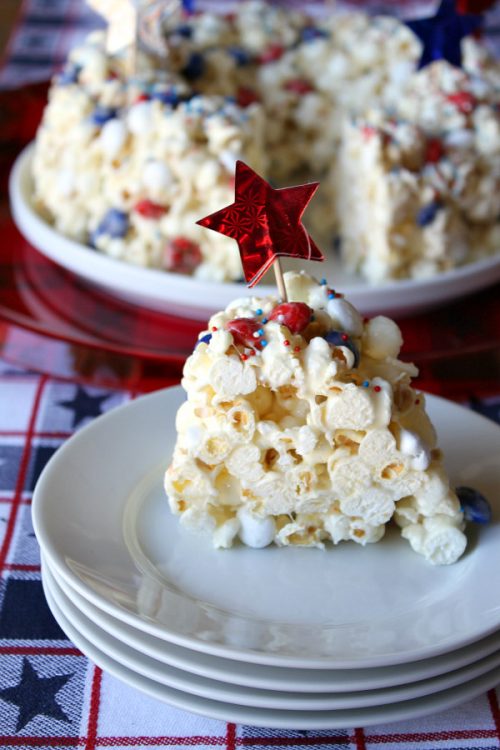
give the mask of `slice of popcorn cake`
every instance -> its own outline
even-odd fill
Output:
[[[211,533],[215,547],[230,547],[237,539],[254,548],[271,544],[321,547],[327,542],[354,541],[361,544],[380,541],[391,518],[399,525],[414,550],[435,564],[454,563],[466,548],[462,511],[444,470],[433,427],[425,410],[425,397],[411,388],[411,380],[417,373],[415,366],[397,359],[403,339],[396,324],[382,315],[365,321],[344,297],[304,273],[288,272],[285,277],[290,302],[282,303],[271,297],[238,299],[213,317],[185,366],[182,384],[188,397],[177,413],[177,444],[164,481],[171,509],[188,528]]]

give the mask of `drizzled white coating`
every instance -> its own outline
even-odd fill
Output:
[[[398,359],[401,335],[395,323],[380,316],[364,323],[354,308],[333,292],[304,273],[286,273],[286,284],[292,300],[306,302],[313,310],[314,318],[300,334],[292,334],[286,326],[266,319],[279,300],[267,298],[240,299],[212,317],[201,337],[211,333],[209,342],[200,341],[186,363],[182,383],[188,399],[179,409],[176,423],[178,438],[173,458],[164,478],[171,509],[188,526],[211,534],[215,547],[230,547],[237,538],[249,546],[259,548],[269,544],[323,547],[325,543],[352,540],[363,545],[383,538],[386,523],[394,518],[415,550],[437,565],[454,562],[465,549],[462,512],[444,471],[433,427],[426,413],[424,396],[411,388],[411,378],[418,374],[414,366]],[[237,342],[225,326],[234,318],[258,318],[267,345],[261,349],[250,342],[247,346]],[[323,335],[332,330],[346,333],[340,325],[341,316],[358,334],[351,334],[349,342],[359,350],[359,364],[356,368],[346,354],[350,348],[328,344]]]

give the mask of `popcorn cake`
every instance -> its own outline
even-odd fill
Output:
[[[428,276],[498,251],[500,176],[499,65],[476,39],[463,39],[461,70],[441,60],[416,73],[422,43],[399,19],[351,12],[320,20],[258,0],[238,3],[236,12],[224,16],[205,11],[171,20],[162,30],[163,58],[140,49],[138,75],[131,77],[125,54],[107,54],[104,33],[96,32],[71,53],[65,69],[54,80],[44,118],[37,135],[33,167],[35,208],[63,234],[124,261],[215,281],[241,280],[238,256],[229,240],[215,240],[195,222],[196,218],[229,201],[235,162],[241,159],[278,186],[290,182],[322,180],[320,198],[308,216],[308,227],[324,248],[341,239],[344,260],[374,284],[393,278]]]
[[[410,386],[417,368],[397,358],[403,341],[397,324],[383,316],[365,320],[342,295],[301,271],[285,273],[289,301],[282,303],[271,297],[238,299],[213,316],[184,367],[182,385],[188,394],[175,419],[178,436],[173,457],[164,479],[171,510],[189,530],[209,533],[216,548],[230,548],[236,540],[256,549],[269,545],[318,547],[350,540],[362,545],[381,540],[387,524],[393,519],[414,550],[434,564],[453,564],[465,551],[464,518],[457,495],[449,486],[433,427],[425,409],[425,397]]]

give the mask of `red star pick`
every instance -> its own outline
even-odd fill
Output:
[[[206,227],[235,239],[239,246],[245,278],[249,287],[253,287],[278,257],[285,256],[320,261],[324,260],[323,255],[307,232],[301,221],[305,209],[318,187],[318,182],[288,188],[274,189],[245,163],[237,160],[235,180],[235,202],[228,206],[198,221],[199,225]]]

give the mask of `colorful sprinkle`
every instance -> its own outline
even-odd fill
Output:
[[[423,227],[427,226],[432,223],[435,219],[439,211],[442,207],[442,204],[434,201],[422,207],[419,211],[416,218],[416,222],[419,226]]]
[[[263,336],[265,332],[264,331],[262,328],[257,331],[258,335],[259,336]]]
[[[364,388],[368,388],[370,384],[371,383],[367,380],[363,381],[362,385]]]
[[[381,388],[379,385],[375,385],[377,386],[374,386],[373,390],[378,393],[379,391],[380,393],[382,389]]]
[[[211,330],[214,332],[218,330],[218,327],[216,326],[212,326]]]
[[[289,345],[290,347],[290,341],[285,339],[283,342],[284,346],[288,347]]]
[[[327,280],[326,278],[322,278],[320,282],[320,284],[324,286],[325,285],[327,285]]]
[[[294,352],[297,353],[301,351],[301,347],[299,346],[295,346],[294,348]]]
[[[268,342],[266,341],[268,340],[262,339],[260,343],[262,347],[263,347],[267,346]]]
[[[263,310],[260,308],[258,308],[255,312],[255,313],[257,316],[261,316],[263,314]]]

